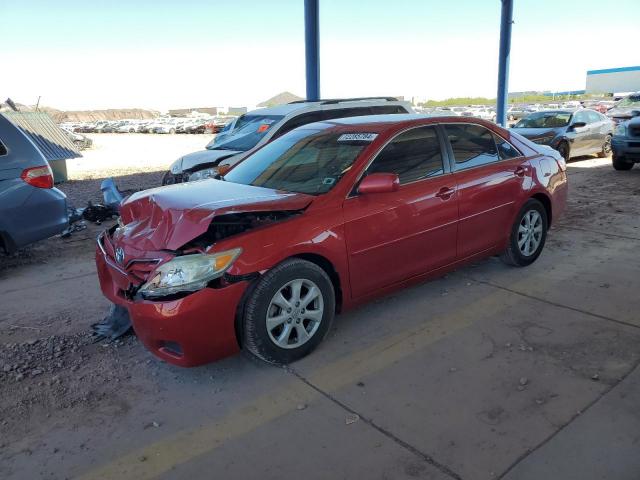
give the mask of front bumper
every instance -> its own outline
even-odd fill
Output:
[[[125,294],[130,284],[126,273],[98,246],[96,252],[96,264],[102,293],[112,302],[124,306],[128,310],[136,335],[153,354],[170,363],[185,367],[195,366],[211,362],[237,353],[240,349],[236,338],[235,325],[236,312],[248,283],[244,281],[230,284],[220,288],[207,288],[178,299],[163,301],[151,301],[140,299],[130,300]]]
[[[640,161],[640,138],[636,140],[618,138],[614,137],[612,140],[612,149],[615,156],[619,157],[623,157],[626,159],[636,161]]]

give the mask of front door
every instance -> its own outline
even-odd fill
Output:
[[[380,151],[365,173],[394,173],[398,175],[401,183],[398,191],[388,193],[364,194],[353,193],[344,203],[344,213],[352,296],[357,298],[411,277],[455,262],[458,208],[456,186],[444,158],[444,152],[435,126],[423,126],[412,128],[399,134]]]

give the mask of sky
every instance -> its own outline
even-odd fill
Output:
[[[41,104],[65,110],[116,108],[147,108],[159,110],[204,106],[252,106],[284,90],[304,96],[304,0],[104,0],[92,3],[85,0],[0,0],[0,46],[3,66],[0,78],[0,101],[8,97],[19,103],[32,104],[42,95]],[[462,96],[496,96],[500,14],[500,0],[320,0],[320,70],[321,96],[326,98],[386,95],[438,99]],[[640,52],[634,39],[640,38],[640,0],[515,0],[509,91],[584,89],[586,70],[640,65]]]

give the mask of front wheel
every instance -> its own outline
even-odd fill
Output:
[[[244,311],[243,326],[243,344],[247,351],[268,363],[287,364],[311,353],[325,337],[332,323],[335,313],[335,293],[330,279],[324,270],[315,264],[301,259],[290,259],[278,265],[262,276],[248,298]]]
[[[521,267],[528,266],[536,260],[542,251],[546,240],[548,225],[548,220],[546,211],[541,202],[535,199],[529,199],[520,211],[512,228],[508,246],[501,256],[502,260],[508,264]]]
[[[633,167],[634,163],[626,161],[623,157],[619,157],[615,155],[613,155],[612,160],[612,164],[615,170],[624,171],[629,170]]]

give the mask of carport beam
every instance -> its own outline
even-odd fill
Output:
[[[505,127],[506,125],[506,113],[508,101],[508,84],[512,26],[513,20],[513,0],[501,0],[502,5],[501,14],[500,42],[499,53],[498,87],[497,96],[497,110],[496,117],[497,123]]]
[[[305,50],[306,72],[306,99],[312,101],[320,99],[319,72],[320,68],[319,63],[319,0],[305,0],[304,4],[305,20]]]

